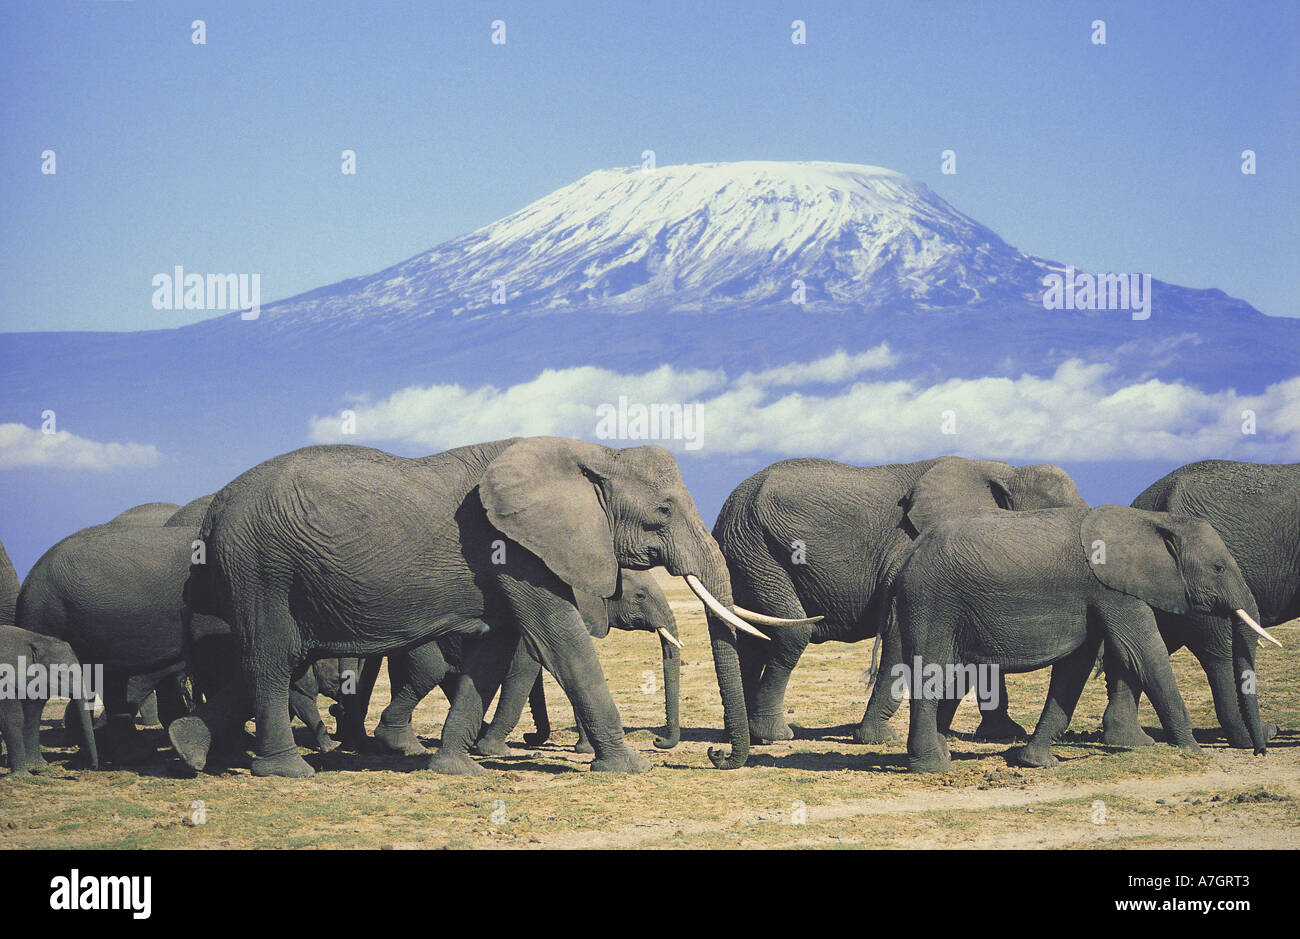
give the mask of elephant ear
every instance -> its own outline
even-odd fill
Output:
[[[1100,582],[1110,588],[1140,599],[1152,606],[1168,612],[1182,614],[1189,612],[1187,588],[1178,562],[1185,533],[1177,518],[1166,513],[1145,511],[1116,505],[1103,505],[1094,509],[1084,517],[1080,527],[1081,544],[1089,567]]]
[[[604,638],[609,632],[611,623],[608,613],[608,602],[604,599],[592,595],[583,591],[575,591],[575,602],[590,635],[594,638]]]
[[[599,487],[603,477],[599,468],[607,461],[607,448],[559,438],[523,438],[506,449],[488,465],[479,486],[481,500],[492,525],[539,557],[554,573],[576,590],[604,598],[611,596],[618,586],[618,569],[610,523]]]
[[[1014,469],[1008,464],[997,461],[973,460],[955,457],[946,457],[941,459],[918,480],[908,495],[906,517],[918,533],[944,519],[974,515],[1010,507],[1012,503],[1007,483]]]

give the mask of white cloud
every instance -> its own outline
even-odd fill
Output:
[[[158,463],[160,455],[155,446],[130,443],[100,443],[63,431],[51,434],[17,423],[0,423],[0,469],[31,467],[67,469],[110,470],[124,468],[150,467]]]
[[[593,439],[598,405],[626,396],[631,403],[701,404],[700,438],[704,454],[813,455],[864,463],[910,460],[950,452],[1006,458],[1060,461],[1232,458],[1262,461],[1300,460],[1300,376],[1272,385],[1259,395],[1204,391],[1183,383],[1149,380],[1124,384],[1113,379],[1111,366],[1068,360],[1049,376],[961,378],[928,385],[906,380],[847,382],[852,376],[893,364],[892,353],[883,346],[855,356],[840,352],[811,363],[794,363],[730,380],[721,371],[678,371],[667,365],[643,374],[623,375],[595,367],[549,370],[530,381],[506,388],[447,385],[405,389],[378,403],[356,405],[357,436],[342,435],[338,417],[313,418],[310,434],[317,441],[400,441],[432,451],[477,441],[515,435],[548,434]],[[794,383],[842,385],[820,395],[772,389]],[[1243,412],[1253,412],[1257,433],[1243,434]],[[945,412],[953,412],[957,434],[941,433]]]
[[[794,363],[754,373],[746,373],[738,380],[738,384],[746,384],[779,386],[840,383],[856,377],[867,371],[879,371],[897,364],[898,356],[891,352],[886,342],[880,345],[861,353],[851,355],[843,350],[837,350],[830,355],[808,363]]]

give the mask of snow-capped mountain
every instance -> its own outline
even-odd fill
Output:
[[[1244,408],[1233,395],[1259,395],[1296,375],[1300,320],[1268,316],[1221,292],[1150,281],[1150,317],[1139,319],[1124,311],[1044,308],[1044,279],[1067,268],[1015,248],[917,182],[890,170],[848,164],[747,162],[597,171],[501,219],[382,271],[263,305],[257,320],[231,313],[178,329],[130,333],[25,333],[0,336],[0,423],[35,428],[51,410],[63,429],[92,441],[146,443],[162,454],[154,468],[122,474],[114,491],[37,467],[10,472],[0,510],[19,511],[27,560],[68,531],[144,501],[187,500],[223,484],[259,460],[310,442],[312,421],[413,389],[438,385],[458,408],[466,438],[522,432],[514,414],[567,406],[552,390],[542,403],[525,404],[539,375],[581,374],[603,401],[617,401],[627,378],[669,365],[677,374],[780,375],[779,387],[795,395],[857,380],[801,367],[838,352],[854,357],[887,346],[869,375],[943,399],[954,384],[996,390],[1029,376],[1030,385],[1065,367],[1066,385],[1052,398],[1064,412],[1045,417],[1034,391],[1016,420],[1050,423],[1068,437],[1072,400],[1106,400],[1107,389],[1128,389],[1117,406],[1156,436],[1180,419],[1189,427],[1215,413],[1235,427]],[[921,426],[863,425],[858,418],[892,407],[870,398],[837,405],[835,420],[866,435],[912,442],[927,454],[965,446],[964,439],[932,439],[928,402]],[[697,460],[691,482],[703,509],[716,506],[740,477],[733,459],[720,454]],[[1196,415],[1169,404],[1169,382],[1193,391],[1230,393],[1231,406],[1198,398]],[[412,441],[365,434],[356,439],[399,451],[428,452]],[[1128,501],[1109,466],[1100,472],[1103,500]],[[757,437],[742,476],[788,449],[767,453]],[[1134,492],[1171,467],[1130,468]],[[1081,399],[1069,376],[1092,375],[1094,397]],[[432,404],[419,422],[452,422],[444,406]],[[829,455],[813,434],[798,453]],[[1164,384],[1164,397],[1143,390],[1152,379]],[[499,421],[477,421],[492,402]],[[500,389],[523,388],[502,407]],[[745,427],[727,426],[710,434],[744,434]]]
[[[307,312],[326,317],[457,316],[494,311],[493,290],[503,291],[511,312],[683,310],[716,309],[717,303],[766,304],[790,299],[794,279],[803,281],[809,302],[872,308],[908,301],[929,308],[1001,298],[1031,299],[1048,263],[1015,250],[990,230],[952,208],[923,185],[886,168],[832,163],[740,162],[596,171],[500,220],[379,273],[305,295],[270,311],[284,317]]]

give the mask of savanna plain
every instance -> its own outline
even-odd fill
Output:
[[[1162,745],[1125,751],[1099,742],[1106,696],[1102,677],[1089,682],[1067,733],[1054,748],[1061,765],[1046,770],[1011,767],[1004,757],[1010,745],[973,742],[978,715],[972,699],[962,705],[952,725],[953,771],[939,776],[906,773],[907,704],[892,719],[899,741],[865,748],[849,736],[867,703],[871,643],[811,645],[790,682],[787,704],[796,739],[753,749],[748,766],[730,773],[713,769],[706,751],[723,745],[722,716],[702,608],[682,582],[662,576],[685,642],[681,672],[682,741],[674,750],[657,750],[652,742],[664,719],[658,643],[651,635],[616,632],[596,645],[632,746],[655,765],[650,772],[634,776],[588,772],[589,756],[575,754],[573,716],[557,684],[546,675],[552,730],[550,741],[531,749],[520,738],[533,727],[526,712],[506,758],[480,758],[486,777],[447,777],[424,771],[425,758],[309,749],[306,728],[297,727],[303,755],[319,772],[307,781],[252,777],[246,762],[193,777],[183,776],[159,726],[144,729],[158,749],[151,763],[80,770],[73,750],[62,747],[62,700],[49,703],[41,734],[51,772],[25,782],[0,777],[0,848],[785,848],[1300,848],[1300,619],[1271,629],[1286,648],[1259,647],[1261,712],[1282,728],[1264,757],[1225,747],[1204,675],[1186,650],[1173,656],[1174,670],[1203,750],[1190,754]],[[1045,698],[1049,670],[1008,677],[1011,717],[1032,729]],[[448,704],[436,690],[414,714],[423,743],[434,747]],[[389,697],[383,672],[367,720],[372,729]],[[1149,734],[1160,737],[1159,721],[1144,697],[1140,717]],[[334,728],[325,698],[320,700],[323,719]]]

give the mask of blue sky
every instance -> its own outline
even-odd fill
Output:
[[[1300,182],[1300,7],[1290,3],[612,3],[317,3],[188,5],[81,1],[5,5],[0,11],[2,101],[0,330],[158,328],[203,315],[151,309],[151,276],[181,263],[191,270],[261,272],[263,303],[386,266],[513,211],[594,169],[637,163],[643,149],[655,149],[659,164],[749,159],[829,160],[878,164],[912,175],[1021,249],[1095,270],[1140,271],[1187,286],[1217,286],[1271,314],[1300,315]],[[206,19],[207,45],[190,44],[190,20]],[[338,172],[343,149],[358,152],[357,176]],[[1239,153],[1257,151],[1258,175],[1242,176]],[[57,176],[40,175],[40,153],[57,151]],[[940,175],[940,152],[957,151],[957,175]],[[507,45],[489,43],[490,22],[506,20]],[[807,46],[790,44],[790,23],[807,21]],[[1093,19],[1106,20],[1107,46],[1088,41]]]

